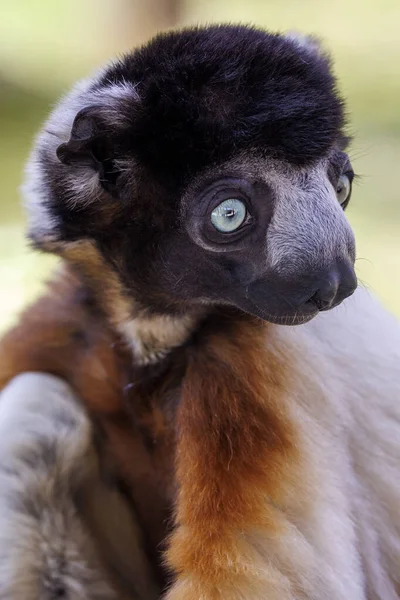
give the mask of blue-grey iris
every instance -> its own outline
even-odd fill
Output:
[[[211,214],[211,220],[214,227],[219,231],[223,233],[228,233],[237,230],[243,223],[246,217],[246,206],[240,199],[231,198],[224,201],[213,210]]]

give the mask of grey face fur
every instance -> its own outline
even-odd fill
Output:
[[[353,233],[337,198],[335,190],[327,175],[327,161],[325,160],[317,164],[314,168],[302,171],[295,171],[287,169],[285,174],[276,169],[268,174],[270,185],[274,188],[276,203],[268,234],[267,251],[269,268],[281,276],[290,277],[309,271],[328,269],[337,261],[354,261],[355,245]]]

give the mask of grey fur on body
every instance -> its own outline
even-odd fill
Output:
[[[102,480],[98,460],[93,442],[91,425],[68,385],[53,376],[36,373],[28,373],[16,377],[0,395],[0,598],[6,600],[123,600],[127,599],[152,600],[159,596],[153,584],[149,568],[140,546],[138,529],[131,513],[121,496]],[[104,567],[103,560],[107,562],[107,573]]]

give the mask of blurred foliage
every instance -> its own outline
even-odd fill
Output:
[[[400,23],[400,3],[395,0],[226,0],[180,0],[180,24],[188,24],[220,21],[249,22],[279,31],[296,30],[313,33],[325,40],[326,46],[333,54],[341,88],[348,101],[353,142],[350,152],[354,168],[360,175],[354,190],[348,214],[358,240],[357,270],[362,282],[375,290],[388,307],[400,314],[400,205],[396,174],[400,158]],[[154,14],[145,14],[144,0],[2,0],[0,8],[0,155],[1,174],[0,234],[0,328],[6,326],[22,306],[39,290],[43,279],[54,260],[29,251],[23,239],[23,219],[18,191],[22,178],[22,169],[35,133],[56,99],[76,78],[86,75],[110,57],[127,50],[162,26],[156,0],[150,3]]]

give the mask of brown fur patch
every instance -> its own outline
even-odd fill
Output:
[[[96,300],[104,310],[114,327],[119,331],[132,317],[135,312],[135,308],[133,299],[129,298],[125,292],[122,284],[116,273],[106,262],[96,247],[94,243],[89,240],[79,240],[79,241],[60,245],[59,254],[69,262],[87,282],[96,295]]]
[[[169,564],[180,575],[168,598],[225,598],[247,598],[258,581],[256,552],[246,538],[251,532],[263,530],[263,536],[272,538],[279,533],[280,527],[276,508],[284,501],[285,481],[289,480],[297,457],[296,436],[285,406],[285,394],[289,377],[288,364],[273,350],[273,330],[270,326],[246,317],[237,321],[231,334],[224,336],[210,335],[205,345],[194,349],[190,356],[178,413],[177,477],[179,489],[177,512],[177,528],[171,538],[167,559]],[[248,586],[242,584],[250,577]]]

